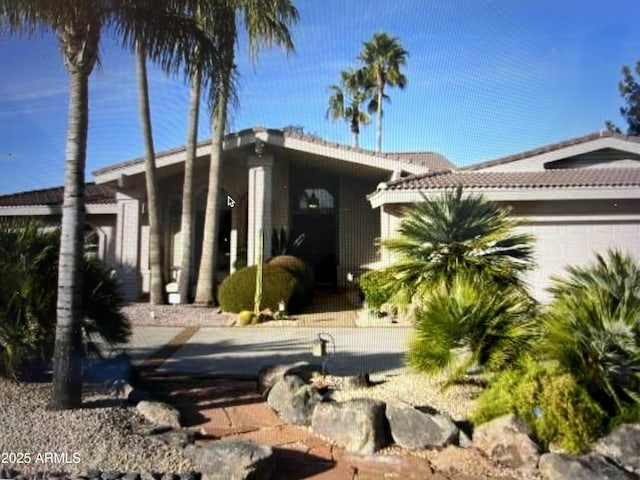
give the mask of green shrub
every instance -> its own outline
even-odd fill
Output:
[[[388,280],[388,276],[383,270],[371,270],[364,273],[359,280],[359,285],[368,306],[374,309],[378,309],[389,300],[389,290],[385,287]]]
[[[416,312],[415,331],[412,338],[407,358],[409,365],[420,371],[432,372],[450,367],[458,360],[454,354],[454,349],[462,349],[470,353],[458,365],[452,377],[462,374],[473,365],[488,371],[496,371],[509,367],[524,352],[530,349],[538,333],[538,328],[534,319],[534,306],[530,298],[515,288],[501,288],[489,281],[475,281],[458,277],[449,284],[443,282],[434,288]]]
[[[535,440],[545,449],[554,444],[571,453],[579,453],[585,451],[591,443],[602,434],[606,423],[606,414],[584,388],[580,386],[572,376],[555,366],[540,364],[528,358],[522,362],[521,367],[504,371],[497,375],[489,387],[478,399],[470,420],[475,424],[480,424],[504,414],[514,413],[528,425]]]
[[[263,270],[263,293],[260,309],[268,308],[277,312],[279,302],[284,300],[289,311],[295,313],[303,307],[304,303],[299,293],[301,291],[298,280],[286,270],[270,264],[265,264]],[[236,271],[221,283],[218,293],[218,299],[223,310],[227,312],[239,312],[243,310],[253,310],[255,293],[256,265]]]
[[[43,372],[43,367],[51,360],[55,337],[59,230],[43,230],[39,224],[33,222],[25,223],[0,224],[0,277],[4,279],[0,284],[0,375],[28,378]],[[84,265],[83,302],[83,318],[82,323],[85,355],[99,355],[98,342],[110,345],[127,342],[130,334],[130,326],[127,318],[120,313],[121,298],[117,281],[100,261],[94,258],[86,258]]]
[[[595,264],[585,268],[569,267],[564,277],[554,277],[550,291],[554,296],[542,318],[544,330],[539,351],[545,358],[556,361],[577,379],[612,417],[625,407],[635,404],[640,396],[640,315],[640,268],[630,257],[611,250],[606,257],[598,256]]]
[[[270,265],[279,267],[284,269],[294,276],[299,281],[301,289],[300,293],[302,296],[305,305],[309,305],[312,302],[315,285],[314,273],[312,267],[301,259],[297,257],[289,255],[280,255],[270,259],[268,262]]]

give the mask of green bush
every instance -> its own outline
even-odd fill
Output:
[[[280,255],[270,259],[268,262],[270,265],[279,267],[284,269],[294,276],[299,281],[301,289],[300,295],[301,293],[305,305],[309,305],[312,302],[315,285],[314,272],[310,265],[309,265],[301,259],[297,257],[289,255]]]
[[[548,359],[556,361],[567,371],[613,416],[626,407],[635,404],[640,396],[640,288],[640,267],[630,257],[611,250],[606,257],[598,256],[595,264],[585,268],[569,267],[565,276],[554,278],[550,291],[554,296],[542,318],[544,330],[540,347],[540,354]]]
[[[475,424],[480,424],[504,414],[514,413],[528,425],[535,440],[545,449],[551,444],[557,445],[569,453],[579,453],[585,451],[593,441],[602,434],[606,425],[606,414],[584,388],[579,385],[571,375],[552,365],[539,363],[529,359],[523,361],[520,367],[501,372],[492,382],[490,386],[478,399],[470,420]]]
[[[59,236],[59,230],[45,230],[38,224],[33,222],[0,224],[0,277],[4,279],[0,284],[0,375],[26,378],[42,372],[43,366],[49,362],[52,356],[55,337]],[[86,355],[99,355],[98,342],[111,345],[126,342],[130,334],[130,326],[127,318],[120,313],[121,298],[117,281],[99,260],[86,257],[84,267],[83,298],[83,318],[82,325]]]
[[[364,273],[359,279],[359,285],[368,306],[374,309],[378,309],[390,299],[389,290],[385,288],[388,280],[388,276],[383,270],[371,270]]]
[[[474,366],[490,371],[497,371],[509,367],[523,353],[531,348],[539,331],[534,318],[534,303],[517,288],[501,288],[489,281],[472,280],[458,277],[449,284],[443,282],[433,288],[430,294],[416,311],[415,331],[412,338],[407,358],[409,365],[420,371],[433,372],[458,364],[450,378],[464,374],[469,367]],[[461,349],[469,354],[463,358],[456,358],[455,351]]]
[[[263,294],[260,309],[268,308],[277,312],[279,302],[284,301],[288,309],[292,313],[300,311],[304,304],[303,300],[300,295],[301,288],[297,279],[290,273],[282,268],[267,263],[263,269]],[[253,310],[254,306],[256,266],[252,266],[236,271],[221,283],[218,293],[218,299],[223,310],[227,312],[239,312],[243,310]]]

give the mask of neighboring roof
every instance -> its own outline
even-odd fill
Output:
[[[427,168],[432,172],[453,169],[454,165],[443,156],[434,152],[421,152],[379,153],[358,147],[353,147],[334,142],[327,141],[317,136],[299,132],[294,129],[271,129],[263,127],[256,127],[225,135],[224,148],[228,150],[252,143],[257,139],[255,134],[267,134],[260,139],[266,138],[266,143],[278,145],[289,139],[301,140],[315,145],[337,149],[342,152],[351,152],[369,156],[372,160],[379,159],[389,160],[416,165]],[[99,176],[115,171],[145,163],[144,158],[138,158],[111,165],[94,171],[93,176]],[[158,153],[155,157],[157,161],[186,151],[186,147],[179,147]],[[198,143],[197,148],[208,147],[211,143],[210,139]]]
[[[519,171],[511,172],[477,171],[462,170],[414,175],[386,183],[386,190],[416,190],[450,188],[460,186],[470,188],[531,188],[592,187],[627,187],[640,186],[640,168],[620,168],[616,169],[570,169],[524,172]]]
[[[499,165],[502,165],[532,157],[574,146],[579,145],[603,138],[611,138],[640,144],[640,137],[628,136],[604,130],[604,131],[597,132],[540,147],[515,154],[467,166],[459,170],[478,170]]]
[[[22,192],[0,196],[0,207],[29,206],[60,206],[63,202],[63,187],[55,187],[51,188]],[[97,185],[93,183],[86,183],[85,188],[85,204],[116,204],[116,192],[113,188],[103,185]]]

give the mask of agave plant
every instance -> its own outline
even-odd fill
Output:
[[[443,281],[448,284],[458,275],[483,277],[499,285],[525,288],[520,274],[532,267],[532,236],[514,231],[520,223],[509,216],[509,211],[480,196],[464,195],[461,187],[433,199],[427,198],[407,209],[399,227],[399,236],[382,243],[394,255],[395,263],[388,270],[390,280],[387,287],[397,298],[408,300],[427,294],[433,285]]]
[[[640,400],[640,268],[631,257],[616,251],[609,251],[606,256],[597,256],[595,264],[587,268],[569,267],[565,276],[553,278],[550,290],[554,297],[543,317],[544,334],[542,338],[541,351],[547,358],[558,361],[560,365],[574,376],[604,408],[613,413]]]
[[[486,280],[458,276],[448,283],[440,282],[423,301],[416,314],[416,328],[410,347],[407,360],[410,366],[422,371],[434,371],[453,366],[451,378],[455,379],[473,365],[483,370],[497,371],[509,366],[533,344],[539,330],[535,321],[535,304],[520,290],[513,287],[502,289]],[[462,358],[456,358],[456,352],[463,352]]]

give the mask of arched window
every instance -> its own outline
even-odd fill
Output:
[[[335,207],[335,203],[333,195],[327,190],[323,188],[308,188],[301,191],[296,197],[294,205],[295,210],[302,212],[307,212],[328,213],[333,211]]]

